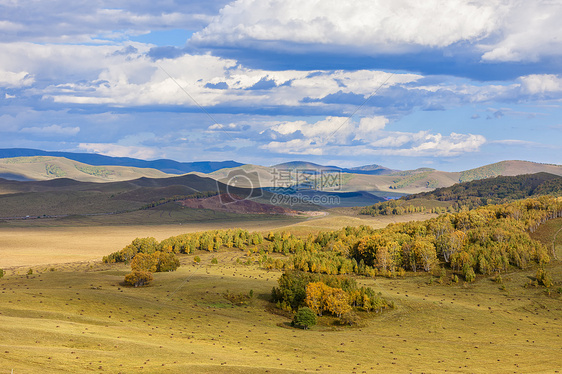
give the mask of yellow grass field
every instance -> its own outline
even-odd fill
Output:
[[[395,309],[367,316],[360,327],[343,327],[331,324],[330,317],[310,330],[291,329],[288,318],[267,312],[272,306],[268,300],[271,287],[275,286],[280,273],[234,263],[236,258],[246,258],[242,250],[216,253],[197,253],[203,259],[200,265],[193,265],[193,255],[181,257],[183,265],[176,272],[155,274],[155,281],[149,287],[129,288],[120,284],[129,267],[120,264],[64,265],[53,271],[35,271],[33,275],[9,275],[0,280],[0,373],[88,373],[295,373],[299,372],[342,373],[556,373],[562,365],[562,304],[559,296],[545,294],[542,288],[522,288],[532,271],[504,274],[504,290],[486,276],[469,285],[428,285],[429,275],[409,276],[404,279],[358,278],[359,283],[373,287],[396,305]],[[254,290],[254,297],[246,306],[235,306],[222,296],[226,292],[246,294]],[[217,257],[218,265],[209,264],[212,257]]]
[[[562,371],[562,265],[555,260],[546,267],[556,284],[548,293],[543,287],[524,287],[535,275],[535,268],[502,274],[502,283],[496,283],[491,276],[479,276],[475,283],[438,284],[432,275],[424,272],[410,273],[404,278],[356,277],[358,284],[373,288],[396,307],[381,313],[360,313],[362,320],[359,326],[341,326],[331,317],[324,317],[310,331],[292,328],[287,317],[274,311],[269,295],[282,272],[259,268],[257,264],[243,265],[249,258],[245,251],[227,250],[214,253],[204,252],[180,256],[181,266],[176,272],[156,273],[150,286],[138,288],[126,287],[121,283],[131,267],[123,264],[102,264],[99,258],[123,247],[136,237],[152,236],[159,240],[181,233],[237,226],[256,231],[285,230],[302,234],[349,225],[367,224],[380,228],[395,220],[426,219],[431,215],[387,217],[357,217],[349,210],[333,210],[329,215],[299,222],[279,220],[180,225],[0,228],[0,268],[8,269],[0,284],[0,373],[150,373],[533,373],[556,373]],[[254,296],[246,305],[233,305],[223,294],[249,294],[251,289]],[[553,238],[562,226],[561,218],[544,227],[543,238]],[[194,255],[202,257],[199,265],[194,263]]]

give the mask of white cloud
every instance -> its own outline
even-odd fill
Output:
[[[372,136],[372,134],[383,129],[386,125],[388,123],[388,119],[383,117],[369,117],[361,118],[359,125],[356,130],[354,134],[355,135],[354,140],[365,140]]]
[[[79,149],[86,151],[114,157],[128,157],[148,160],[149,159],[153,159],[159,156],[158,152],[153,148],[138,146],[128,146],[116,144],[96,143],[80,143],[78,146]]]
[[[499,6],[497,10],[498,18],[497,37],[492,39],[491,43],[484,43],[479,46],[484,52],[481,58],[485,61],[537,61],[542,57],[562,54],[562,40],[560,36],[562,32],[562,24],[559,20],[562,16],[562,8],[559,1],[545,0],[523,1],[510,0],[502,3],[498,1]]]
[[[536,94],[542,94],[547,93],[558,92],[562,91],[562,78],[556,75],[548,74],[541,75],[537,74],[533,74],[535,75],[530,75],[520,78],[521,84],[521,88],[524,93],[533,95]]]
[[[201,106],[227,105],[237,107],[302,106],[316,107],[336,104],[327,104],[320,102],[303,103],[304,99],[320,100],[328,95],[341,93],[358,95],[364,99],[389,78],[389,72],[362,70],[352,72],[338,71],[276,71],[246,68],[235,61],[210,55],[187,55],[154,61],[147,56],[150,46],[139,43],[128,43],[124,45],[102,45],[98,46],[18,43],[0,44],[0,83],[5,80],[5,85],[31,87],[29,92],[58,103],[110,105],[119,106],[164,105]],[[423,77],[416,74],[402,73],[395,74],[384,85],[383,90],[393,86],[413,83]],[[265,80],[273,83],[265,90],[252,90],[254,84]],[[214,89],[206,83],[218,84],[222,82],[226,83],[228,89]],[[130,49],[131,53],[115,53]],[[24,72],[13,73],[17,68]],[[184,91],[196,100],[197,105]]]
[[[380,52],[400,52],[404,46],[413,45],[432,47],[444,47],[459,41],[479,39],[486,36],[491,32],[496,21],[494,9],[483,1],[443,0],[428,0],[424,1],[406,0],[385,1],[379,0],[334,1],[310,0],[238,0],[222,9],[217,17],[202,31],[194,35],[193,42],[220,45],[231,45],[250,44],[255,41],[286,41],[303,44],[332,45],[375,48]]]
[[[317,144],[340,143],[348,143],[351,136],[357,132],[357,126],[351,119],[344,117],[330,116],[315,123],[310,123],[303,121],[284,122],[274,126],[269,129],[282,135],[297,135],[309,139],[313,143]],[[363,135],[366,125],[369,121],[363,123],[363,128],[359,132]],[[378,119],[372,119],[371,122],[378,121]],[[302,144],[296,141],[295,144]],[[263,130],[262,134],[266,133]]]
[[[80,127],[65,127],[58,125],[49,125],[51,126],[37,127],[26,127],[21,129],[20,132],[25,133],[45,135],[62,135],[69,136],[76,135],[80,131]]]
[[[283,135],[294,135],[298,138],[282,141],[275,139],[259,147],[277,153],[282,153],[308,155],[326,155],[330,154],[343,156],[362,155],[374,155],[446,157],[456,156],[470,152],[476,152],[486,141],[484,136],[480,135],[452,133],[447,136],[437,133],[433,134],[428,131],[413,133],[390,131],[385,130],[388,119],[379,116],[362,118],[359,122],[340,117],[329,117],[315,123],[307,123],[303,121],[285,122],[274,126],[269,129]]]
[[[239,124],[234,123],[230,123],[226,125],[216,123],[208,127],[209,132],[210,131],[226,131],[224,132],[235,131],[237,132],[245,130],[250,127]]]
[[[33,76],[31,76],[28,72],[24,71],[16,72],[3,70],[0,66],[0,86],[5,87],[24,87],[32,85],[35,81]]]
[[[75,1],[71,4],[65,0],[36,1],[24,0],[20,1],[1,2],[2,11],[0,21],[0,41],[10,42],[23,40],[47,43],[53,42],[60,43],[92,42],[99,43],[101,39],[110,40],[121,39],[131,36],[147,33],[152,30],[160,30],[185,28],[198,29],[208,23],[212,16],[225,1],[214,1],[209,4],[191,2],[159,1],[157,5],[151,0],[121,0],[117,2],[108,0],[88,1]]]
[[[380,0],[331,1],[313,0],[238,0],[223,8],[207,27],[192,37],[192,43],[210,46],[240,46],[276,50],[284,49],[305,52],[311,50],[368,54],[416,52],[428,48],[446,48],[463,42],[463,51],[469,50],[481,56],[483,61],[536,61],[545,56],[558,56],[562,54],[562,25],[559,21],[562,16],[562,8],[559,1],[547,0],[522,1],[514,0],[396,0],[392,1]]]

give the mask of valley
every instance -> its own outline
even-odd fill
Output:
[[[400,172],[373,165],[341,178],[345,183],[339,191],[297,191],[285,201],[271,189],[255,190],[251,185],[223,183],[233,170],[171,175],[121,174],[133,177],[126,180],[78,180],[67,178],[33,178],[29,171],[18,173],[23,178],[0,179],[0,333],[5,338],[0,344],[0,368],[27,373],[121,372],[179,373],[190,372],[259,373],[322,372],[327,373],[440,372],[475,373],[502,372],[530,373],[555,372],[560,368],[562,317],[562,221],[559,203],[559,175],[546,173],[473,181],[388,201],[377,196],[400,196],[409,191],[426,191],[428,177],[437,178],[434,171]],[[279,286],[284,273],[330,275],[345,282],[354,282],[362,289],[370,288],[391,307],[369,311],[352,305],[351,323],[327,311],[308,330],[291,325],[295,310],[273,302],[272,288]],[[123,282],[134,264],[101,260],[130,247],[136,238],[153,238],[157,251],[172,253],[180,265],[175,271],[155,272],[148,285],[133,287]],[[499,171],[498,167],[488,167],[479,172],[459,173],[441,180],[444,185],[462,177],[480,177]],[[317,205],[312,198],[331,194],[341,197],[340,204]],[[468,257],[442,257],[455,245],[457,236]],[[245,165],[242,170],[268,179],[271,169]],[[35,158],[15,165],[37,164],[35,170],[47,170],[45,163],[55,161]],[[247,232],[242,240],[216,239],[228,232]],[[396,214],[392,209],[407,203],[418,208]],[[383,177],[389,185],[403,183],[401,188],[380,188]],[[484,199],[507,206],[486,205]],[[500,172],[509,173],[509,163]],[[285,166],[304,166],[297,162]]]

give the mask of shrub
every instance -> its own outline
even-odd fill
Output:
[[[310,308],[306,307],[301,307],[295,315],[293,321],[293,325],[295,325],[304,328],[302,329],[307,329],[312,326],[316,325],[317,321],[316,315]]]
[[[545,269],[541,267],[537,271],[536,277],[537,281],[538,284],[548,288],[552,286],[553,282],[550,275]]]
[[[476,276],[473,269],[471,267],[467,273],[466,272],[465,278],[467,282],[474,282],[476,278]]]
[[[125,283],[135,287],[138,287],[146,285],[150,283],[153,279],[152,273],[144,271],[133,271],[125,276]]]
[[[162,252],[158,251],[151,254],[138,253],[131,262],[131,267],[133,271],[163,272],[171,271],[175,271],[181,264],[173,252]]]
[[[342,324],[346,324],[351,326],[354,325],[358,324],[360,320],[359,316],[354,312],[353,311],[349,311],[341,316],[340,321]]]
[[[0,269],[0,277],[1,279],[4,275],[4,270],[2,269]]]
[[[211,261],[212,264],[218,264],[218,262],[217,258],[213,258]]]

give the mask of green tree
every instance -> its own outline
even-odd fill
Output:
[[[303,329],[307,329],[312,326],[316,325],[317,321],[316,315],[310,308],[306,307],[301,307],[295,315],[293,320],[293,324],[302,327]]]

